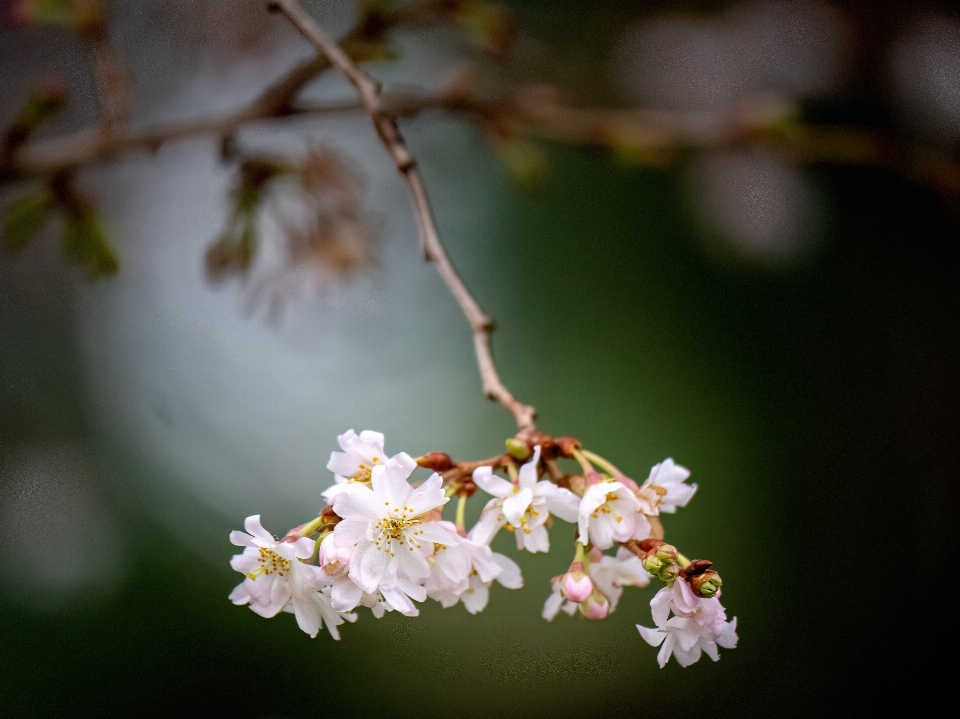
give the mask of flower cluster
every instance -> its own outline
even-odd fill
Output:
[[[382,433],[349,431],[337,437],[342,451],[332,453],[327,468],[334,474],[335,484],[323,493],[327,505],[315,520],[290,530],[281,540],[264,531],[258,515],[247,518],[244,532],[232,532],[230,541],[245,548],[230,564],[246,577],[229,598],[268,618],[282,611],[293,612],[300,627],[313,638],[325,624],[333,639],[339,639],[338,626],[357,617],[353,610],[364,605],[377,619],[390,610],[417,617],[419,604],[431,598],[447,609],[461,602],[472,615],[486,608],[494,581],[511,590],[523,587],[522,571],[512,559],[492,551],[489,544],[501,528],[513,533],[518,549],[534,553],[550,551],[549,528],[556,519],[573,524],[574,557],[566,573],[555,578],[541,615],[551,621],[560,611],[600,620],[616,609],[625,586],[645,587],[655,578],[666,584],[650,603],[656,629],[637,625],[643,639],[661,648],[658,659],[662,667],[672,655],[684,667],[698,660],[703,651],[716,661],[719,647],[736,646],[736,620],[728,621],[719,599],[722,581],[709,560],[689,560],[664,541],[660,515],[687,505],[697,488],[687,482],[690,472],[669,459],[653,467],[647,480],[640,485],[572,438],[551,438],[540,433],[508,440],[504,455],[478,462],[456,462],[438,451],[414,459],[405,453],[387,457]],[[474,527],[467,532],[464,506],[478,488],[491,495]],[[455,522],[443,520],[443,508],[456,495]],[[564,475],[559,460],[575,460],[581,472]],[[411,480],[418,467],[434,471],[425,480]]]

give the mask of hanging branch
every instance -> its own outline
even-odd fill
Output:
[[[534,430],[535,408],[518,401],[500,380],[492,355],[490,343],[493,322],[482,310],[457,273],[446,253],[438,233],[417,162],[407,147],[397,127],[395,118],[386,112],[381,102],[379,84],[359,68],[346,52],[307,14],[296,0],[278,0],[268,3],[269,10],[283,13],[314,47],[322,55],[353,85],[384,146],[407,183],[420,234],[422,248],[426,259],[434,263],[438,272],[466,316],[472,331],[476,356],[485,394],[491,399],[497,401],[512,413],[520,430]]]

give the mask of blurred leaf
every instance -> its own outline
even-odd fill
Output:
[[[208,278],[212,280],[220,280],[230,275],[246,273],[252,265],[258,248],[258,215],[260,207],[269,185],[275,179],[289,175],[294,170],[289,165],[275,158],[253,157],[244,160],[238,170],[234,187],[232,191],[233,207],[227,221],[227,229],[205,252],[205,265]]]
[[[505,6],[469,0],[454,3],[453,15],[456,20],[468,33],[473,42],[496,59],[502,60],[506,58],[513,46],[514,30],[508,10]]]
[[[496,152],[514,180],[526,189],[534,189],[544,184],[549,174],[549,161],[545,152],[541,147],[530,141],[520,138],[512,138],[496,142]]]
[[[8,10],[8,17],[13,25],[34,24],[53,24],[68,25],[72,24],[74,16],[74,4],[72,0],[13,0]]]
[[[64,218],[63,239],[64,248],[69,255],[87,267],[91,280],[101,276],[115,274],[118,268],[118,263],[112,248],[103,231],[97,214],[88,208],[80,212],[68,212]]]
[[[61,84],[54,82],[47,82],[35,90],[28,98],[4,133],[0,149],[3,163],[9,162],[16,150],[22,146],[42,123],[59,113],[65,104],[65,92]]]
[[[53,200],[46,191],[38,191],[22,198],[12,205],[8,211],[3,230],[3,244],[5,249],[13,251],[22,249],[38,231],[47,219],[54,206]]]
[[[34,24],[48,24],[70,26],[84,34],[102,33],[104,29],[104,0],[13,0],[7,12],[8,20],[15,26]]]

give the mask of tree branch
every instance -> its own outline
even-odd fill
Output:
[[[381,103],[379,83],[363,72],[343,49],[329,37],[296,0],[277,0],[267,3],[271,10],[282,12],[315,48],[321,54],[353,85],[381,140],[399,171],[406,179],[420,234],[422,247],[426,259],[432,262],[468,320],[473,334],[474,346],[484,391],[488,397],[499,402],[513,414],[519,429],[533,429],[535,409],[518,401],[503,384],[498,375],[491,351],[490,340],[493,324],[470,293],[448,258],[438,233],[422,179],[415,159],[407,147],[397,127],[394,117],[387,113]]]

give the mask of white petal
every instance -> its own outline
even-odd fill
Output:
[[[379,465],[373,468],[371,475],[372,490],[379,500],[383,500],[398,508],[405,506],[407,498],[411,493],[413,488],[409,485],[401,469],[390,466]]]
[[[542,612],[542,617],[548,621],[552,621],[560,609],[563,599],[559,591],[555,591],[549,596],[544,605]]]
[[[545,492],[547,509],[553,515],[567,522],[577,522],[579,510],[580,498],[572,492],[564,488],[557,487],[551,483],[545,482],[539,482],[538,484],[548,484],[549,486]]]
[[[666,637],[666,633],[657,628],[648,628],[641,625],[636,625],[637,628],[642,638],[651,646],[657,647],[663,642]]]
[[[508,522],[516,527],[520,526],[520,521],[526,510],[530,505],[532,500],[532,490],[528,488],[519,491],[508,496],[504,499],[502,511]]]
[[[260,515],[253,515],[246,518],[244,525],[246,532],[254,537],[264,543],[263,546],[272,547],[276,542],[272,535],[267,532],[262,526],[260,520]]]
[[[356,607],[360,602],[362,595],[362,589],[347,577],[341,577],[333,584],[331,596],[332,607],[339,611],[348,611]]]
[[[367,444],[376,446],[382,453],[385,440],[384,434],[375,431],[367,430],[362,430],[358,438]]]
[[[529,532],[525,532],[519,529],[516,532],[519,545],[521,538],[524,546],[519,548],[525,549],[531,553],[544,552],[549,552],[549,536],[545,526],[541,525],[540,526],[530,527]]]
[[[418,541],[425,541],[448,546],[454,546],[460,543],[459,537],[436,522],[426,522],[418,526]]]
[[[391,558],[388,553],[372,545],[361,554],[357,576],[354,576],[354,566],[351,562],[350,573],[350,578],[366,592],[371,594],[376,591],[385,573]]]
[[[488,504],[478,522],[471,530],[468,535],[469,539],[478,544],[488,545],[502,525],[497,518],[498,510],[495,506]]]
[[[492,470],[489,466],[483,466],[476,469],[473,474],[473,481],[482,489],[493,496],[500,497],[504,497],[513,493],[513,485],[500,477],[493,475]]]
[[[509,589],[520,589],[523,585],[523,580],[521,571],[519,566],[511,559],[502,554],[494,553],[492,559],[501,567],[501,571],[496,580],[503,586]]]
[[[538,444],[534,449],[533,455],[529,462],[525,463],[519,470],[518,483],[522,489],[533,489],[537,481],[537,468],[540,457],[540,447]]]
[[[487,605],[489,598],[489,587],[481,583],[471,583],[471,586],[461,595],[461,599],[465,607],[469,613],[475,614],[483,610]]]

